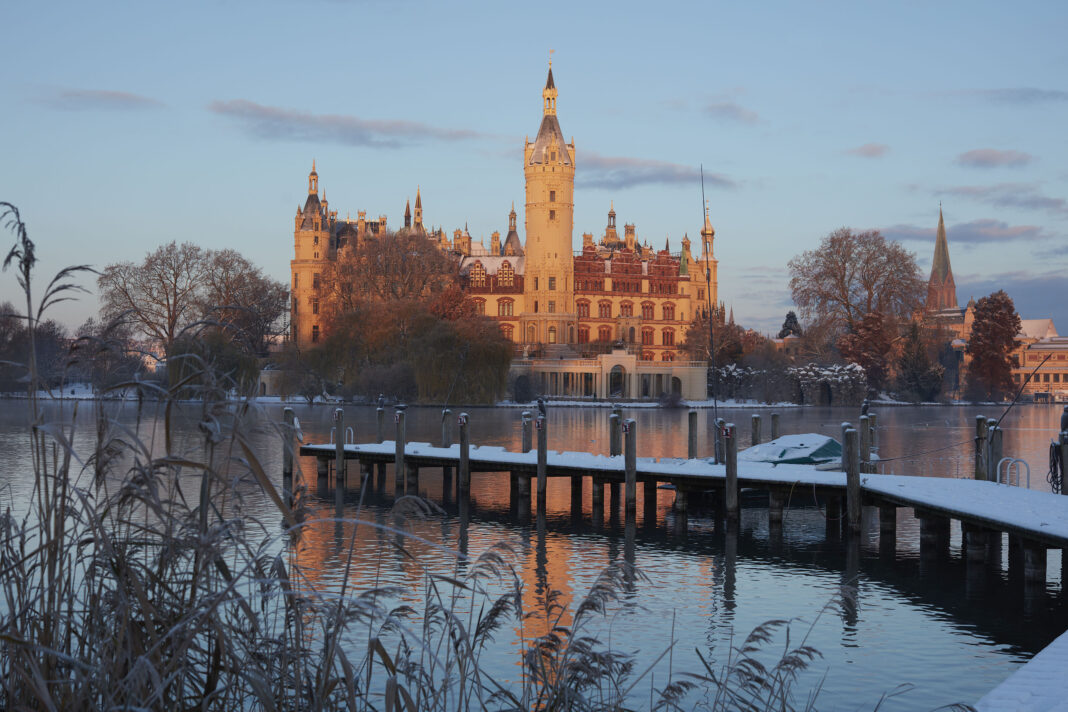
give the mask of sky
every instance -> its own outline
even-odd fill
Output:
[[[241,251],[270,275],[288,284],[295,208],[303,204],[313,158],[330,205],[343,218],[363,210],[400,227],[406,200],[421,189],[426,224],[452,230],[467,225],[476,242],[506,228],[513,200],[523,226],[522,142],[537,132],[551,49],[562,131],[576,142],[575,246],[584,231],[602,235],[612,202],[620,224],[635,223],[639,240],[677,250],[685,233],[697,242],[702,219],[700,169],[716,240],[721,298],[743,325],[772,333],[792,307],[787,262],[839,227],[878,229],[915,253],[925,277],[929,272],[941,202],[960,303],[1005,288],[1023,318],[1052,318],[1060,333],[1068,333],[1068,2],[639,2],[547,4],[357,0],[87,3],[40,0],[4,5],[0,46],[0,200],[17,204],[39,251],[39,284],[65,265],[136,261],[170,240]],[[57,306],[51,315],[72,328],[97,311],[96,296]],[[0,301],[22,299],[11,270],[0,276]]]

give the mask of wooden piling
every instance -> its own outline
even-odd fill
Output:
[[[784,502],[785,500],[784,492],[780,489],[771,489],[768,493],[768,510],[769,528],[777,525],[781,526],[783,519]]]
[[[452,444],[452,410],[445,407],[442,411],[441,432],[441,437],[440,446],[443,448],[449,448]],[[446,465],[442,467],[442,483],[443,493],[448,492],[452,487],[452,466]]]
[[[394,417],[396,429],[395,442],[394,476],[395,486],[395,496],[403,493],[405,485],[405,447],[406,443],[405,418],[406,404],[397,404]]]
[[[753,414],[751,418],[751,446],[758,446],[761,442],[761,416],[758,414]]]
[[[623,433],[625,440],[625,451],[624,455],[625,469],[625,489],[624,493],[625,511],[625,520],[632,521],[636,516],[636,423],[634,419],[627,419],[623,425]]]
[[[407,494],[418,495],[419,493],[419,467],[411,463],[406,463],[406,481],[405,490]]]
[[[771,415],[771,439],[774,440],[780,436],[780,414],[774,411]]]
[[[344,412],[342,408],[337,408],[334,413],[335,433],[335,500],[337,504],[342,503],[344,494],[346,466],[344,445],[345,443]]]
[[[725,460],[725,454],[724,429],[726,425],[724,418],[717,418],[715,421],[714,446],[714,459],[716,464],[724,464]]]
[[[577,517],[581,516],[582,507],[583,485],[583,478],[579,476],[575,476],[571,478],[571,508],[573,517]]]
[[[697,430],[698,414],[695,409],[690,409],[687,416],[688,428],[688,436],[687,459],[697,459]]]
[[[868,414],[870,433],[869,443],[871,451],[877,450],[878,444],[877,424],[878,418],[877,413],[873,412],[869,412]],[[870,471],[875,472],[874,468]]]
[[[654,480],[645,480],[643,483],[643,514],[644,526],[650,527],[655,526],[656,522],[657,506],[657,482]]]
[[[981,415],[976,415],[976,422],[975,449],[974,479],[979,480],[985,480],[987,475],[986,454],[987,456],[987,419]]]
[[[385,424],[384,426],[385,409],[380,406],[376,408],[376,443],[382,443],[384,440]]]
[[[675,493],[674,508],[677,513],[686,513],[688,510],[688,499],[687,492],[682,486],[677,486]]]
[[[609,434],[610,456],[614,457],[622,454],[622,440],[621,417],[618,413],[614,412],[609,416]]]
[[[998,468],[1003,456],[1003,430],[999,427],[995,425],[996,421],[992,421],[987,430],[988,440],[988,447],[987,480],[993,482],[998,481]]]
[[[460,500],[466,500],[470,490],[470,467],[469,450],[470,449],[468,424],[469,416],[465,412],[460,414],[458,418],[459,432],[459,454],[458,471],[457,475],[458,479],[458,486],[461,493]]]
[[[283,499],[287,504],[292,505],[294,461],[296,450],[295,424],[296,420],[294,410],[286,406],[283,411],[283,457],[282,480]]]
[[[532,416],[530,411],[523,411],[522,416],[521,452],[526,453],[532,451]]]
[[[988,545],[991,531],[983,527],[972,525],[966,522],[961,523],[964,542],[965,557],[968,563],[981,563],[986,561]]]
[[[591,500],[592,512],[596,515],[603,515],[604,503],[604,480],[596,476],[591,478]]]
[[[847,455],[845,447],[846,435],[847,431],[851,429],[852,425],[848,422],[841,422],[841,442],[842,446],[841,465],[841,470],[844,472],[848,471],[847,468]]]
[[[1025,582],[1038,583],[1045,583],[1046,577],[1046,569],[1047,551],[1045,545],[1033,541],[1025,540],[1023,546],[1023,557],[1024,561],[1023,572]]]
[[[869,419],[867,415],[862,415],[859,419],[859,446],[860,472],[865,473],[870,472],[870,462],[871,452]]]
[[[888,536],[892,537],[896,536],[897,522],[897,509],[896,505],[884,503],[880,505],[879,510],[880,532],[881,536]]]
[[[725,502],[727,518],[735,521],[739,518],[740,510],[737,463],[737,433],[736,426],[732,423],[728,423],[725,427],[724,442],[726,449],[726,485]]]
[[[547,466],[547,424],[544,416],[539,415],[535,423],[538,436],[537,441],[537,507],[539,512],[545,510],[546,498]]]
[[[859,533],[861,528],[861,514],[862,504],[860,488],[860,466],[859,433],[851,428],[845,431],[843,454],[846,466],[846,483],[847,487],[846,502],[846,510],[848,531],[853,534]]]

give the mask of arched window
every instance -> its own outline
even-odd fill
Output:
[[[588,343],[589,341],[590,332],[589,327],[584,326],[580,326],[578,330],[578,343],[583,344]]]
[[[513,336],[514,330],[512,325],[508,324],[501,324],[501,331],[503,336],[510,341],[513,340]]]
[[[644,345],[654,345],[654,331],[652,328],[642,329],[641,336],[641,343]]]
[[[497,274],[498,284],[503,287],[512,287],[514,284],[514,280],[515,272],[509,261],[506,260],[502,262]]]
[[[654,320],[654,302],[643,302],[641,305],[641,318],[645,320]]]
[[[607,342],[611,341],[612,336],[612,332],[611,327],[607,326],[601,326],[598,330],[598,341],[603,342]]]
[[[654,354],[651,352],[645,351],[647,352],[642,352],[641,356],[641,360],[646,361],[654,361]]]
[[[590,315],[590,305],[589,301],[582,300],[576,302],[577,317],[582,318],[588,318]]]
[[[484,287],[486,284],[486,271],[480,261],[476,261],[472,266],[469,273],[471,286],[476,287]]]
[[[514,300],[510,299],[502,299],[498,301],[498,316],[513,316],[514,310]]]
[[[548,329],[548,343],[553,344],[557,343],[557,330],[555,326],[550,326]]]
[[[674,346],[675,340],[675,331],[672,329],[664,329],[662,332],[662,345],[667,346]]]
[[[601,301],[598,305],[598,314],[599,318],[611,318],[611,301]]]
[[[675,321],[675,308],[674,304],[668,303],[663,305],[663,319],[666,321]]]
[[[664,352],[661,356],[661,360],[667,362],[675,360],[675,356],[673,352]]]
[[[473,301],[476,312],[481,315],[485,315],[485,304],[486,304],[484,299],[474,299]]]
[[[535,327],[532,323],[527,330],[527,343],[536,343],[536,331]]]
[[[626,301],[620,304],[620,317],[633,317],[633,305],[630,301]]]

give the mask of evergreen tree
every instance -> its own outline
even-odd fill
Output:
[[[852,332],[845,335],[837,343],[839,350],[845,359],[861,366],[865,371],[870,391],[877,393],[885,387],[889,371],[890,355],[893,339],[893,335],[882,315],[874,311],[865,315],[855,326]]]
[[[922,339],[919,324],[912,322],[905,340],[901,356],[898,363],[898,373],[897,382],[900,396],[914,402],[932,401],[937,398],[941,390],[945,368],[931,358],[927,346]]]
[[[1016,364],[1012,354],[1015,344],[1015,338],[1021,327],[1021,320],[1015,309],[1013,301],[1002,289],[978,300],[975,308],[971,334],[966,350],[971,359],[967,369],[967,397],[972,400],[1003,399],[1013,388],[1012,369]]]
[[[791,310],[786,315],[786,317],[782,327],[777,336],[780,339],[792,334],[799,337],[803,334],[796,313]]]

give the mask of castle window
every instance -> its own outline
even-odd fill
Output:
[[[598,341],[603,342],[607,342],[611,341],[611,327],[605,326],[601,326],[598,330]]]
[[[705,297],[705,291],[703,288],[699,288],[697,292],[697,296],[698,300],[704,301]]]
[[[314,256],[313,258],[317,260],[319,259],[319,252],[314,252]]]
[[[319,242],[319,236],[317,235],[316,234],[313,238],[313,245],[318,246]]]
[[[654,361],[654,354],[651,352],[645,351],[647,352],[642,352],[641,356],[641,360],[646,361]]]
[[[550,276],[548,279],[548,290],[556,290],[556,277]]]
[[[512,316],[514,309],[514,301],[511,299],[503,299],[498,302],[498,316]]]
[[[589,328],[584,326],[580,326],[578,330],[578,343],[583,344],[589,342],[589,338],[590,332]]]
[[[313,289],[319,290],[320,286],[320,273],[313,273]]]
[[[534,310],[533,308],[534,313],[538,313],[539,309],[539,304],[537,300],[535,300],[534,303]]]
[[[662,346],[674,346],[675,342],[675,331],[672,329],[664,329],[662,332]]]
[[[674,361],[675,357],[674,353],[670,352],[664,352],[661,356],[661,360],[667,362]]]
[[[647,320],[654,320],[654,304],[651,302],[643,302],[641,306],[641,315],[642,319]]]
[[[588,318],[590,314],[590,303],[587,301],[580,301],[576,303],[577,314],[579,318]]]
[[[484,287],[486,284],[486,271],[480,261],[476,261],[470,271],[470,284],[474,287]]]
[[[534,290],[538,290],[539,288],[539,279],[538,277],[534,277]]]
[[[550,326],[548,329],[548,343],[553,344],[557,343],[557,330],[555,326]]]
[[[675,320],[675,308],[673,304],[664,304],[663,307],[663,319],[666,321],[671,321]]]
[[[620,317],[633,317],[633,306],[631,302],[623,302],[620,306]]]
[[[298,288],[299,282],[299,273],[294,273],[293,276],[293,287],[294,291]]]
[[[549,201],[554,203],[556,199],[556,195],[555,191],[551,190],[549,196]]]
[[[549,313],[555,313],[556,311],[555,307],[556,305],[555,301],[549,301],[547,307],[548,314]]]
[[[643,329],[641,333],[641,343],[644,345],[654,345],[654,329]]]
[[[505,287],[512,287],[514,284],[514,270],[508,261],[503,261],[498,271],[497,277],[499,285]]]
[[[477,314],[484,315],[485,313],[485,299],[474,299],[474,306]]]
[[[536,331],[534,325],[530,325],[527,330],[527,343],[536,343]]]
[[[556,211],[554,210],[550,210],[549,213],[549,219],[551,220],[555,220],[556,216]]]
[[[318,299],[312,299],[312,314],[319,314],[319,309],[320,303]]]
[[[607,301],[601,301],[598,305],[598,312],[599,318],[611,318],[611,302]]]
[[[514,331],[513,326],[509,324],[502,324],[501,327],[501,331],[503,336],[510,341],[513,339],[513,335]]]
[[[313,343],[318,343],[319,341],[320,330],[318,325],[313,325],[312,330],[312,337],[311,339]]]

